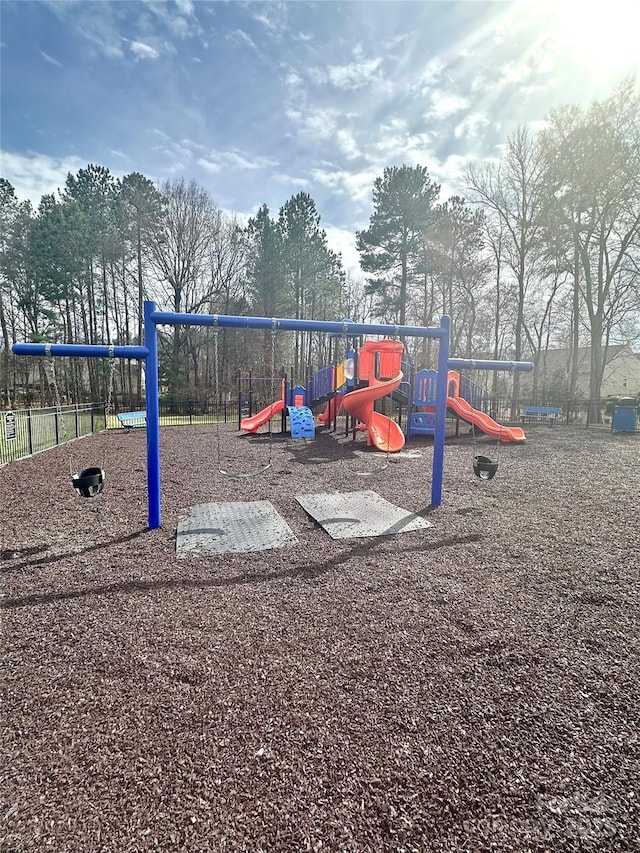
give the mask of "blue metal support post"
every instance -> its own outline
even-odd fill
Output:
[[[150,529],[156,529],[161,527],[161,489],[159,411],[159,374],[157,328],[152,316],[156,308],[156,304],[152,302],[144,302],[144,326],[145,344],[148,350],[148,355],[146,359],[145,386],[147,421],[147,472],[148,494],[148,525]]]
[[[442,494],[447,404],[448,385],[447,380],[447,366],[449,361],[450,341],[450,320],[449,316],[442,316],[441,321],[441,326],[444,331],[438,342],[438,377],[436,389],[436,407],[432,475],[431,505],[440,506],[442,502]]]

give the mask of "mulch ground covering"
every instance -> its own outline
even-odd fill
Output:
[[[468,435],[447,442],[443,506],[430,511],[430,441],[411,443],[421,456],[396,459],[376,477],[359,477],[384,457],[321,431],[314,442],[241,436],[230,426],[162,428],[163,529],[147,531],[144,430],[109,432],[73,444],[77,466],[99,465],[106,449],[107,486],[99,499],[83,500],[71,490],[64,447],[0,469],[3,798],[0,849],[8,851],[252,851],[636,851],[640,849],[640,631],[640,436],[531,426],[527,445],[500,448],[498,476],[485,484],[472,475],[473,442]],[[175,536],[179,516],[197,502],[269,499],[299,538],[295,546],[256,553],[175,559]],[[431,520],[433,528],[387,537],[334,541],[303,512],[295,495],[366,489]],[[218,466],[246,472],[272,456],[272,465],[263,475],[238,481],[219,476]],[[496,457],[496,446],[482,439],[474,450]]]

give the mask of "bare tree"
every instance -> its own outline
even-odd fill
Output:
[[[573,272],[575,293],[574,304],[574,324],[580,309],[589,333],[591,349],[590,380],[591,417],[597,419],[601,416],[600,393],[609,342],[614,331],[632,315],[637,317],[638,303],[640,235],[640,89],[633,80],[626,80],[604,101],[595,103],[586,113],[575,106],[552,113],[543,141],[546,164],[546,184],[549,202],[551,240],[560,235],[565,239],[567,265]]]
[[[504,225],[504,256],[515,277],[517,288],[517,312],[515,328],[515,360],[522,359],[524,351],[524,317],[525,301],[531,266],[541,250],[541,236],[543,229],[543,205],[545,198],[543,190],[544,160],[539,144],[527,128],[519,128],[508,139],[506,149],[500,164],[486,163],[468,167],[465,177],[465,183],[473,199],[495,213]],[[519,390],[519,373],[515,372],[513,380],[512,408],[515,408]]]
[[[158,279],[161,300],[175,313],[198,313],[202,307],[210,304],[214,290],[211,278],[211,246],[219,220],[216,207],[209,193],[194,181],[187,184],[181,179],[162,184],[160,188],[165,200],[165,206],[160,223],[150,244],[150,261]],[[197,334],[188,326],[172,326],[170,350],[165,376],[170,396],[174,396],[189,384],[189,353]]]

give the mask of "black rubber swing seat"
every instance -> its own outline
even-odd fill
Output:
[[[72,482],[74,490],[81,496],[87,498],[91,498],[96,496],[101,493],[104,487],[105,473],[103,469],[99,467],[90,467],[81,471],[81,473],[72,476]]]
[[[475,475],[481,479],[488,480],[492,479],[495,475],[498,469],[498,463],[485,456],[479,455],[474,457],[474,463],[473,468]]]

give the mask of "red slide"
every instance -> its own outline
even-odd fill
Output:
[[[278,400],[268,406],[260,412],[250,417],[246,418],[241,421],[241,429],[247,432],[254,433],[258,431],[259,427],[268,422],[271,418],[284,409],[284,400]]]
[[[486,414],[473,408],[467,401],[460,397],[447,397],[447,407],[451,409],[461,418],[477,427],[484,433],[497,438],[503,443],[512,442],[523,443],[526,439],[524,429],[517,427],[508,427],[499,424]]]
[[[368,432],[368,444],[372,444],[378,449],[384,452],[398,452],[404,447],[405,441],[404,433],[395,421],[373,410],[374,401],[388,395],[398,388],[402,380],[402,372],[396,378],[389,381],[377,382],[368,386],[351,392],[345,395],[342,401],[343,406],[347,412],[367,426]]]
[[[335,417],[338,413],[342,405],[343,395],[339,394],[330,399],[323,412],[317,416],[319,423],[325,426],[332,423]]]

